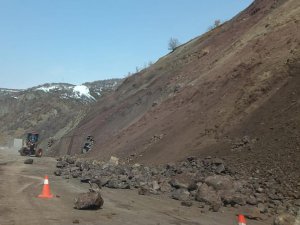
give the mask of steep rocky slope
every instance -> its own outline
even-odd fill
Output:
[[[300,2],[296,0],[257,0],[237,16],[213,30],[182,45],[150,67],[126,79],[123,83],[113,94],[101,99],[75,129],[62,139],[55,149],[56,154],[80,153],[88,135],[92,135],[95,140],[93,148],[85,156],[107,159],[113,154],[125,161],[157,164],[180,160],[191,155],[212,155],[222,157],[228,161],[231,167],[254,176],[264,176],[272,174],[276,177],[288,174],[287,179],[295,185],[299,182],[299,162],[300,92],[299,65],[300,53],[299,49],[300,37]]]
[[[24,90],[0,89],[0,102],[1,106],[0,111],[0,145],[7,145],[14,138],[19,138],[24,136],[24,133],[33,130],[38,131],[41,135],[44,149],[45,148],[49,139],[52,138],[55,140],[59,139],[63,134],[76,126],[80,120],[85,114],[91,105],[95,103],[101,96],[106,94],[115,89],[122,80],[114,79],[110,80],[93,82],[80,85],[76,85],[60,83],[52,84],[46,84]]]

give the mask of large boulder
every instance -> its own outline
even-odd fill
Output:
[[[159,184],[160,186],[160,191],[164,193],[166,193],[171,192],[172,188],[168,181],[165,180],[163,181]]]
[[[150,191],[149,187],[140,187],[138,191],[138,194],[141,195],[150,195]]]
[[[222,159],[218,158],[213,158],[212,160],[211,158],[211,163],[217,165],[217,166],[220,165],[224,165],[225,163]]]
[[[240,214],[244,215],[246,218],[254,220],[263,220],[267,218],[262,214],[261,213],[259,208],[258,207],[250,206],[241,206],[243,207],[239,207],[238,212]]]
[[[179,189],[175,189],[174,192],[173,190],[171,194],[172,198],[178,200],[183,201],[187,201],[189,198],[190,194],[187,189],[181,188]]]
[[[113,179],[112,179],[108,182],[106,186],[109,188],[120,189],[130,189],[130,185],[126,182],[123,181],[116,178],[115,178]]]
[[[233,194],[229,192],[228,191],[226,196],[224,192],[222,192],[222,195],[224,196],[221,197],[225,205],[233,205],[231,206],[238,205],[242,205],[240,206],[246,205],[247,199],[247,197],[246,196],[239,193],[233,193]]]
[[[81,161],[77,160],[75,165],[78,167],[78,165],[80,165],[79,167],[81,171],[88,171],[90,168],[90,162],[87,160],[79,160]]]
[[[33,164],[33,159],[29,158],[25,160],[24,163],[25,164]]]
[[[65,161],[58,161],[56,165],[57,168],[63,168],[67,166],[69,164]]]
[[[74,164],[76,160],[76,158],[72,156],[67,156],[66,155],[65,160],[68,164]]]
[[[300,219],[297,219],[293,216],[287,213],[282,213],[284,214],[277,215],[274,220],[273,225],[299,225],[300,223]]]
[[[218,165],[215,171],[218,175],[219,174],[224,173],[226,169],[224,164],[219,164],[221,165]]]
[[[258,204],[258,200],[252,195],[250,195],[247,199],[247,201],[246,199],[247,204],[253,205],[257,205]]]
[[[213,187],[209,186],[206,184],[202,184],[198,189],[195,198],[197,201],[204,202],[208,204],[212,207],[213,211],[218,211],[222,205],[221,199],[219,195],[215,190]]]
[[[54,171],[54,175],[59,176],[61,176],[63,172],[62,169],[57,169]]]
[[[110,161],[109,159],[109,164],[116,166],[119,164],[119,158],[115,157],[116,156],[111,156]]]
[[[157,191],[161,188],[160,187],[157,181],[152,181],[151,183],[151,187],[153,191]]]
[[[190,192],[194,191],[198,189],[198,187],[202,185],[201,183],[197,183],[194,181],[195,182],[191,182],[188,186],[187,188],[189,192],[190,190]]]
[[[176,179],[171,179],[169,182],[170,185],[175,188],[178,189],[182,188],[187,189],[188,187],[189,186],[185,184],[180,182]]]
[[[81,159],[77,159],[74,164],[75,164],[75,166],[80,168],[83,160]]]
[[[71,175],[73,178],[77,178],[80,177],[81,173],[81,171],[79,170],[75,170],[77,171],[73,171],[72,170]]]
[[[300,199],[298,199],[294,201],[294,205],[300,207]]]
[[[88,183],[92,178],[93,177],[89,174],[84,174],[86,175],[82,175],[82,177],[80,179],[81,182],[84,183]]]
[[[87,193],[81,193],[75,198],[74,207],[76,209],[81,209],[79,210],[86,209],[98,209],[102,207],[104,203],[104,201],[102,197],[101,196],[100,192],[89,192]]]
[[[182,201],[181,204],[182,206],[191,207],[193,204],[193,202],[191,201]]]
[[[107,177],[102,176],[104,177],[99,177],[91,179],[90,182],[93,183],[97,184],[99,187],[100,188],[106,185],[108,184],[106,183],[108,183],[110,179],[111,178]]]
[[[214,189],[218,191],[219,190],[232,190],[234,187],[234,183],[233,179],[229,176],[213,175],[214,176],[209,176],[205,179],[205,183],[209,186],[213,187]]]
[[[81,174],[81,172],[79,168],[77,167],[71,167],[70,169],[70,173],[73,178],[78,178]]]

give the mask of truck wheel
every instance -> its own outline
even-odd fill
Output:
[[[21,148],[19,151],[21,156],[26,156],[27,148],[25,147]]]
[[[38,157],[42,157],[43,151],[42,149],[38,149],[36,152],[35,156]]]

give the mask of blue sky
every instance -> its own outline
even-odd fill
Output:
[[[208,27],[213,24],[215,19],[228,20],[251,4],[252,0],[0,0],[0,87],[13,88],[26,88],[49,82],[64,82],[79,84],[84,82],[125,76],[129,72],[134,72],[136,67],[141,67],[150,61],[154,62],[159,58],[168,53],[168,40],[173,36],[183,43],[207,31]]]

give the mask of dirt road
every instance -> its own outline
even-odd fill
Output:
[[[34,162],[31,166],[23,163],[25,158],[12,153],[4,149],[0,149],[0,225],[64,225],[75,224],[77,219],[80,224],[86,225],[107,224],[139,224],[156,225],[160,224],[191,225],[216,225],[218,224],[229,225],[237,224],[234,212],[227,211],[222,213],[201,213],[201,209],[195,206],[189,208],[180,205],[180,202],[159,196],[139,196],[136,190],[121,190],[103,189],[102,194],[105,202],[103,209],[92,211],[82,211],[73,209],[73,200],[77,193],[84,192],[88,190],[88,185],[82,184],[76,180],[65,180],[60,177],[52,176],[55,165],[55,159],[51,158],[34,158]],[[40,199],[36,197],[42,191],[43,178],[46,173],[49,177],[51,191],[57,196],[53,199]],[[248,225],[252,225],[269,224],[255,221],[249,221]]]

